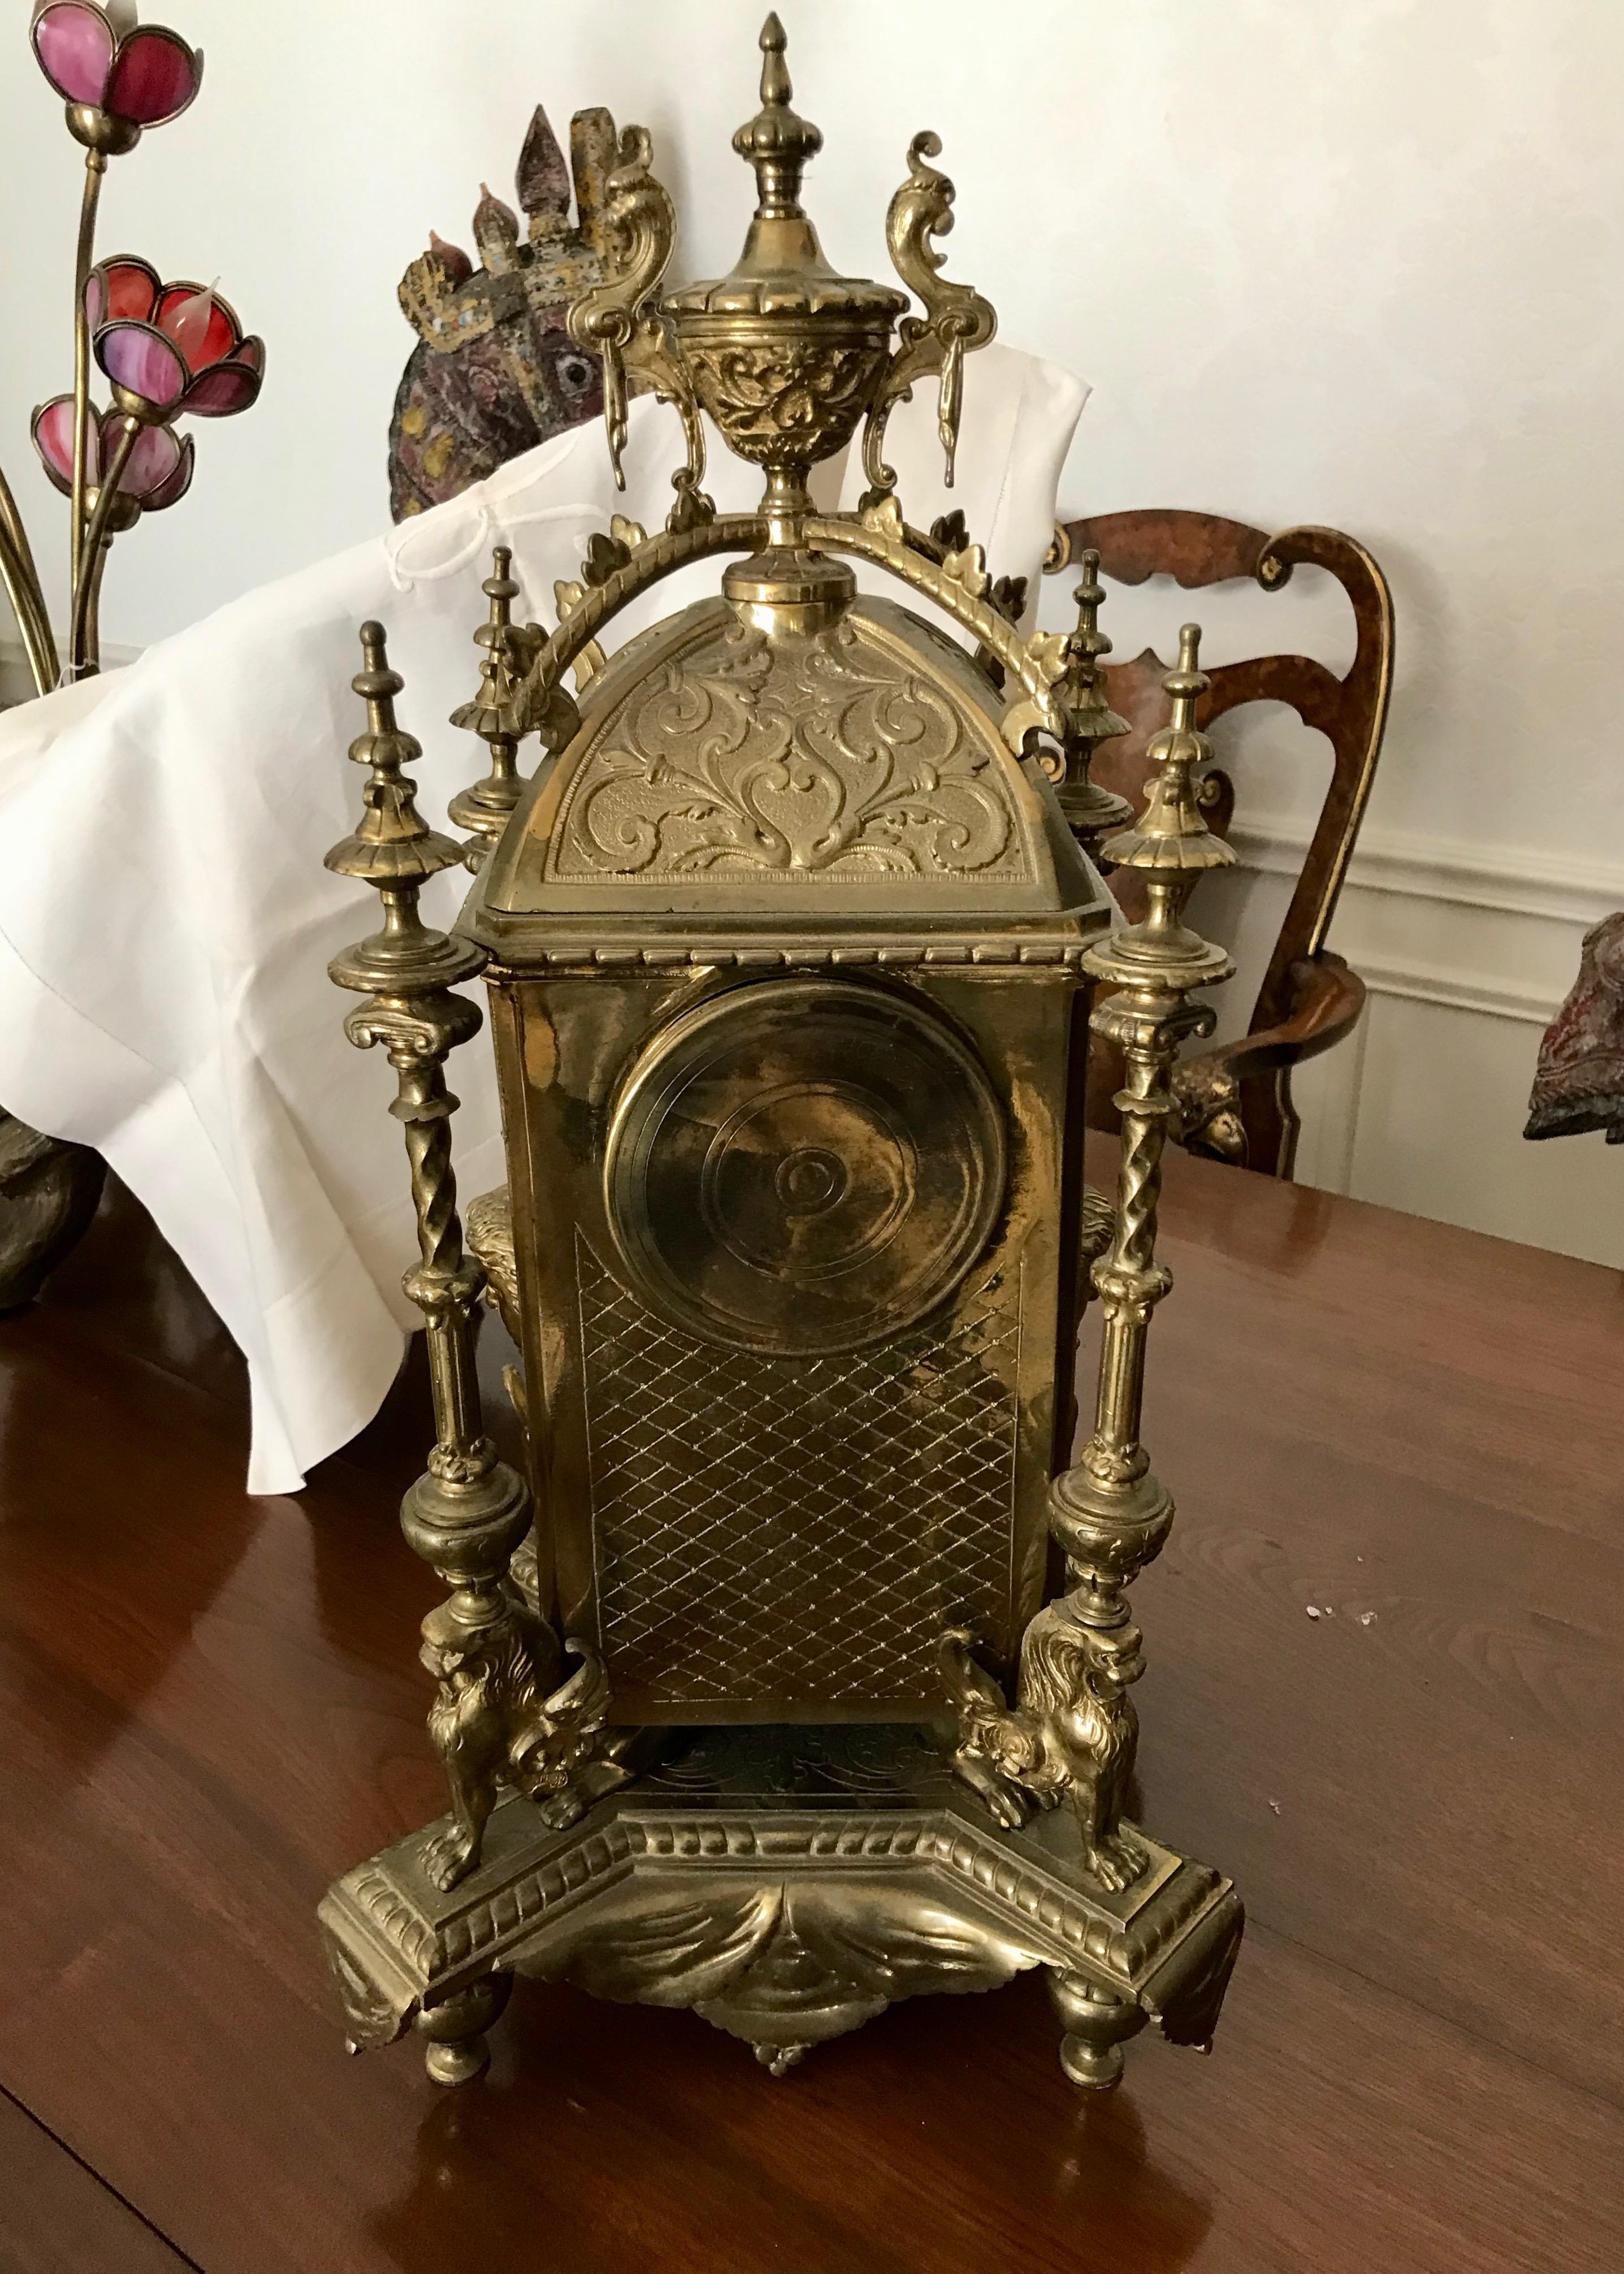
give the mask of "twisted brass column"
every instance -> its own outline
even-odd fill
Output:
[[[1189,993],[1229,977],[1234,967],[1226,953],[1183,925],[1182,910],[1199,874],[1233,862],[1232,849],[1207,829],[1196,800],[1193,777],[1211,750],[1194,726],[1195,704],[1209,682],[1198,667],[1199,627],[1181,630],[1179,665],[1163,681],[1173,704],[1170,727],[1153,741],[1147,755],[1156,770],[1143,819],[1101,848],[1109,863],[1143,875],[1150,909],[1144,922],[1101,940],[1084,952],[1083,968],[1113,990],[1094,1011],[1092,1027],[1122,1050],[1125,1081],[1115,1101],[1121,1118],[1121,1151],[1113,1237],[1092,1274],[1103,1316],[1094,1427],[1077,1465],[1057,1479],[1051,1491],[1050,1528],[1065,1553],[1072,1590],[1060,1608],[1089,1634],[1100,1685],[1121,1689],[1142,1672],[1141,1637],[1131,1619],[1124,1589],[1164,1543],[1175,1511],[1171,1496],[1152,1472],[1139,1436],[1146,1354],[1151,1317],[1172,1281],[1154,1255],[1162,1154],[1175,1108],[1169,1079],[1183,1041],[1212,1031],[1215,1014]]]
[[[405,1538],[452,1591],[424,1622],[422,1659],[440,1684],[428,1724],[451,1785],[452,1822],[425,1848],[422,1867],[432,1885],[448,1889],[478,1865],[485,1823],[502,1788],[551,1795],[548,1820],[563,1824],[629,1771],[613,1762],[588,1763],[609,1701],[601,1664],[583,1643],[569,1643],[581,1668],[556,1690],[562,1653],[551,1627],[524,1605],[509,1580],[509,1562],[529,1525],[529,1491],[484,1434],[470,1323],[485,1275],[464,1249],[452,1160],[450,1119],[457,1103],[443,1077],[447,1053],[479,1029],[480,1011],[455,989],[485,965],[483,948],[423,925],[417,903],[426,878],[462,861],[462,848],[421,820],[404,765],[421,747],[395,724],[394,699],[404,682],[387,666],[382,627],[370,622],[361,629],[365,666],[352,682],[367,704],[369,729],[351,745],[350,757],[369,768],[362,824],[327,855],[327,867],[373,885],[384,907],[383,928],[332,960],[333,980],[367,997],[344,1023],[357,1047],[382,1044],[396,1073],[397,1096],[390,1110],[404,1126],[420,1256],[402,1284],[425,1316],[437,1436],[425,1472],[406,1494],[401,1514]],[[494,1992],[424,2014],[430,2073],[441,2082],[459,2082],[484,2064],[483,2024],[500,2007]]]
[[[1065,1554],[1069,1592],[1038,1612],[1024,1635],[1015,1708],[972,1656],[970,1634],[957,1629],[944,1638],[943,1672],[960,1719],[957,1767],[1005,1824],[1019,1824],[1032,1807],[1069,1800],[1080,1832],[1083,1871],[1109,1891],[1132,1886],[1147,1855],[1121,1817],[1137,1745],[1138,1721],[1127,1689],[1143,1673],[1142,1637],[1132,1619],[1126,1589],[1162,1546],[1175,1514],[1171,1495],[1152,1473],[1139,1434],[1147,1342],[1151,1316],[1171,1280],[1154,1255],[1162,1157],[1174,1105],[1168,1078],[1183,1039],[1210,1031],[1214,1014],[1188,995],[1229,975],[1229,956],[1182,924],[1182,908],[1199,873],[1233,861],[1231,849],[1205,828],[1192,779],[1210,751],[1193,725],[1195,702],[1208,682],[1197,666],[1198,628],[1184,627],[1178,667],[1166,677],[1173,719],[1147,754],[1156,771],[1143,819],[1101,848],[1109,863],[1143,874],[1150,906],[1144,922],[1091,945],[1081,960],[1089,976],[1115,990],[1093,1013],[1093,1029],[1120,1045],[1124,1064],[1119,1177],[1109,1245],[1091,1272],[1103,1318],[1094,1427],[1079,1461],[1050,1487],[1050,1530]],[[1109,2085],[1120,2073],[1119,2039],[1141,2024],[1134,2013],[1064,1977],[1056,1986],[1069,2032],[1063,2058],[1077,2082]]]

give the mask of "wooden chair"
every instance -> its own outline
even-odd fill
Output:
[[[1368,797],[1386,724],[1393,668],[1393,611],[1387,584],[1372,557],[1348,536],[1323,527],[1297,527],[1276,536],[1220,517],[1178,510],[1142,510],[1059,523],[1046,570],[1063,574],[1087,548],[1098,551],[1104,576],[1132,585],[1164,573],[1189,590],[1250,578],[1268,592],[1282,588],[1299,562],[1324,568],[1342,584],[1354,609],[1357,639],[1352,666],[1343,679],[1309,657],[1277,653],[1214,667],[1197,716],[1201,727],[1242,704],[1264,699],[1283,703],[1329,739],[1334,755],[1331,782],[1244,1038],[1186,1058],[1176,1075],[1184,1141],[1190,1148],[1289,1179],[1300,1125],[1289,1095],[1292,1067],[1341,1041],[1355,1026],[1367,992],[1358,975],[1324,945]],[[1105,669],[1107,698],[1132,731],[1098,746],[1091,778],[1142,808],[1147,741],[1167,720],[1162,679],[1169,667],[1151,651]],[[1212,828],[1227,835],[1234,815],[1235,790],[1229,775],[1214,767],[1199,793]],[[1130,918],[1141,915],[1131,877],[1111,880]],[[1098,1118],[1114,1126],[1109,1107]]]

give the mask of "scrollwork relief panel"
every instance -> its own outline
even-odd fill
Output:
[[[570,793],[549,865],[555,879],[655,881],[734,870],[759,881],[870,882],[879,874],[934,881],[971,877],[989,885],[1029,881],[1029,858],[992,744],[979,746],[964,719],[935,685],[846,621],[803,642],[772,644],[755,628],[736,624],[673,662],[606,720]]]

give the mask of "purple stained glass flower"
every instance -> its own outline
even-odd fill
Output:
[[[200,85],[204,58],[176,33],[160,26],[139,26],[132,5],[95,4],[95,0],[38,0],[31,28],[37,59],[52,87],[71,104],[86,106],[139,129],[168,123],[188,107]]]
[[[86,282],[86,310],[95,359],[110,380],[168,420],[185,413],[222,418],[246,410],[257,397],[264,372],[264,346],[259,337],[244,337],[234,311],[209,288],[189,282],[163,283],[147,263],[127,255],[97,264]]]
[[[148,424],[140,429],[118,484],[119,490],[148,511],[158,511],[177,501],[189,489],[193,469],[194,444],[192,437],[177,437],[169,426]],[[32,437],[48,477],[62,493],[71,493],[73,455],[73,397],[64,394],[36,409],[32,422]],[[92,407],[87,476],[92,486],[97,486],[115,452],[123,420],[117,410],[100,413]]]

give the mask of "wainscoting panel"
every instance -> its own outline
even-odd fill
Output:
[[[1404,838],[1372,828],[1361,838],[1329,943],[1365,977],[1371,998],[1356,1035],[1302,1071],[1293,1086],[1304,1122],[1297,1163],[1298,1181],[1617,1267],[1624,1267],[1624,1153],[1597,1135],[1530,1144],[1521,1135],[1540,1035],[1575,978],[1584,930],[1624,903],[1624,862],[1536,860],[1513,851]],[[1300,823],[1254,815],[1235,832],[1240,866],[1205,886],[1192,910],[1199,924],[1230,943],[1241,968],[1220,1001],[1221,1034],[1242,1030],[1307,840]]]

